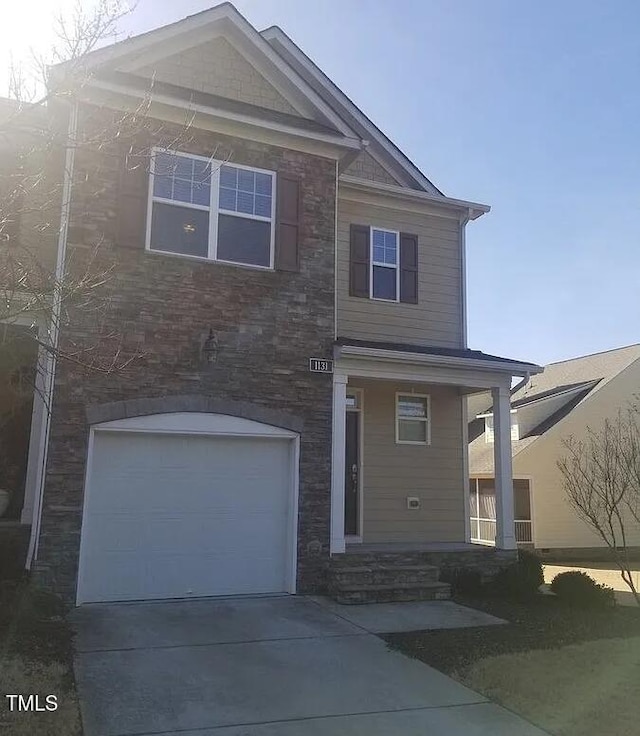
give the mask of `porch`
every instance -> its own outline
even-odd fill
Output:
[[[496,500],[494,478],[488,477],[472,477],[469,484],[470,506],[471,541],[482,544],[495,545],[496,527]],[[513,478],[514,504],[514,521],[516,541],[518,545],[533,545],[534,540],[533,533],[531,482],[530,478]]]
[[[451,567],[474,567],[490,573],[514,557],[517,546],[511,461],[510,392],[512,377],[540,371],[539,367],[466,350],[433,349],[416,346],[393,346],[342,340],[336,348],[333,382],[333,445],[331,537],[333,582],[365,593],[373,586],[385,597],[393,591],[403,599],[442,597],[447,593],[439,579]],[[468,466],[466,395],[491,389],[495,410],[495,546],[482,545],[472,532]]]

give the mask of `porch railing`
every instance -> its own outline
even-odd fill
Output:
[[[496,520],[491,518],[471,517],[471,540],[475,542],[480,542],[486,544],[495,544],[496,530]],[[532,543],[532,520],[515,520],[515,534],[517,543]]]

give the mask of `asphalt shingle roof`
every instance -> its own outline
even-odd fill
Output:
[[[526,382],[517,387],[512,396],[512,407],[524,409],[535,401],[556,397],[566,393],[566,402],[558,408],[554,403],[554,410],[524,437],[512,443],[512,456],[516,455],[554,426],[580,403],[599,390],[623,370],[640,358],[640,343],[617,349],[552,363],[545,367],[544,372],[533,376]],[[471,473],[493,473],[493,460],[494,444],[485,442],[484,431],[469,444],[469,465]]]

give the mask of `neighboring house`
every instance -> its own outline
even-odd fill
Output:
[[[105,138],[92,152],[70,146],[65,177],[72,196],[63,202],[61,250],[71,268],[81,268],[97,243],[111,309],[101,319],[77,309],[59,337],[63,346],[95,340],[97,357],[117,347],[119,359],[132,359],[123,372],[87,371],[69,361],[57,363],[51,420],[42,427],[42,452],[29,459],[41,472],[26,493],[27,508],[34,508],[29,563],[36,580],[76,602],[320,591],[331,585],[355,601],[358,595],[420,597],[447,595],[428,563],[498,565],[515,551],[509,434],[498,427],[495,446],[500,507],[497,551],[470,544],[465,395],[488,390],[503,417],[508,415],[511,379],[542,370],[531,363],[488,355],[466,347],[465,227],[490,208],[443,195],[278,27],[258,32],[228,3],[89,54],[70,109],[70,137],[88,141],[127,111],[135,111],[140,127]],[[365,577],[384,562],[385,583]],[[59,85],[67,67],[52,74]]]
[[[596,429],[640,395],[640,344],[550,364],[539,374],[515,387],[511,399],[511,429],[513,461],[515,525],[518,542],[532,545],[543,554],[559,558],[588,557],[601,552],[604,543],[576,514],[567,501],[557,463],[564,453],[562,441],[570,436],[581,439],[586,436],[588,428]],[[470,411],[469,447],[471,534],[473,541],[493,544],[496,528],[493,451],[494,430],[490,399],[476,395]],[[633,546],[640,545],[640,538],[630,540]]]

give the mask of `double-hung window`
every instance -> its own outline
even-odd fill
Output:
[[[415,444],[426,445],[431,443],[430,418],[430,399],[428,395],[404,394],[398,393],[396,397],[396,444]]]
[[[149,250],[267,268],[274,266],[275,197],[275,172],[230,164],[195,155],[156,149],[152,158],[147,244]]]
[[[371,290],[371,298],[392,301],[399,301],[399,282],[400,278],[399,259],[399,232],[371,227],[371,274],[370,278]]]

